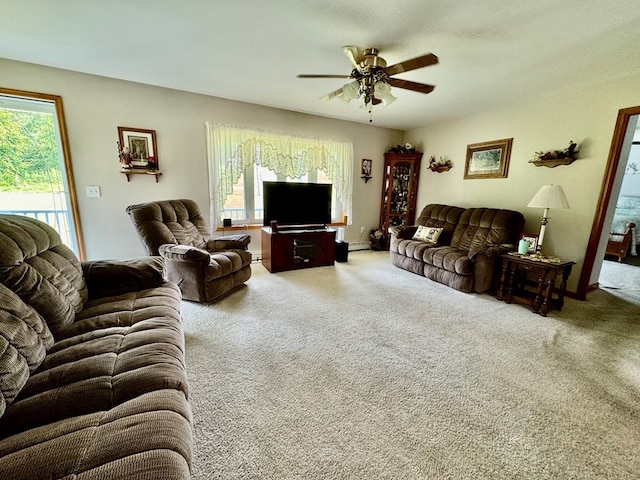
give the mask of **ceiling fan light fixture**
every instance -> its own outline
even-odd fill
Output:
[[[346,84],[342,87],[342,93],[336,96],[347,105],[352,100],[358,98],[360,85],[358,81],[354,81]]]
[[[382,80],[375,83],[374,86],[375,97],[380,100],[381,100],[384,106],[387,106],[397,100],[397,97],[394,97],[391,93],[391,88],[389,84]]]
[[[393,75],[437,64],[439,58],[431,53],[388,66],[386,61],[379,54],[379,50],[375,48],[361,49],[352,45],[343,47],[344,53],[349,57],[352,68],[351,72],[348,76],[336,75],[297,75],[302,78],[349,78],[353,81],[334,91],[320,98],[324,100],[328,100],[337,96],[344,104],[349,104],[351,100],[361,99],[360,108],[369,112],[371,121],[371,114],[373,106],[382,104],[386,107],[398,99],[391,94],[391,87],[414,91],[424,94],[431,93],[434,89],[433,85],[426,84],[394,78]]]

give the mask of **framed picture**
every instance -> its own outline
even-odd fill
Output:
[[[507,176],[512,142],[513,138],[505,139],[473,144],[468,145],[466,159],[464,177],[466,179],[495,178],[506,178]]]
[[[529,248],[527,252],[531,254],[535,253],[537,248],[539,235],[535,234],[523,233],[520,238],[521,240],[525,240],[530,242]]]
[[[124,127],[118,127],[120,147],[123,150],[128,147],[128,155],[130,155],[130,167],[136,169],[149,169],[149,161],[155,162],[154,170],[158,168],[158,158],[156,142],[156,135],[154,130],[150,130]]]
[[[364,176],[371,176],[372,170],[372,160],[370,159],[362,159],[361,168],[361,175]]]

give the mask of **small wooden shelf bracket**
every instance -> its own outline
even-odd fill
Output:
[[[162,175],[162,172],[158,171],[142,170],[134,170],[130,169],[132,170],[121,170],[121,173],[126,175],[127,181],[128,183],[130,180],[130,175],[140,175],[138,174],[154,176],[155,178],[156,183],[158,183],[158,177]]]

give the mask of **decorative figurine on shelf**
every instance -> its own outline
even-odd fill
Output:
[[[528,163],[533,163],[537,166],[555,167],[559,165],[569,165],[575,160],[578,153],[577,149],[577,144],[571,140],[568,147],[563,150],[558,150],[543,152],[544,151],[535,152],[534,156]]]
[[[416,151],[415,147],[410,143],[406,143],[403,145],[397,145],[394,147],[390,147],[390,152],[397,153],[415,153]]]
[[[131,169],[132,167],[131,161],[132,161],[129,146],[121,147],[120,142],[117,142],[119,156],[119,160],[121,164],[123,169]]]
[[[150,170],[156,170],[158,167],[157,163],[154,156],[148,156],[147,159],[147,168]]]
[[[452,161],[446,157],[441,157],[437,162],[434,155],[430,157],[429,166],[430,170],[435,172],[440,173],[450,170],[452,167]]]

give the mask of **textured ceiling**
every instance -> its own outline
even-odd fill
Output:
[[[368,124],[369,116],[353,102],[347,106],[336,99],[321,102],[320,97],[346,83],[340,79],[297,79],[298,73],[349,74],[351,66],[341,47],[348,45],[378,48],[389,65],[430,52],[440,57],[440,64],[396,76],[405,79],[436,85],[435,91],[428,95],[392,88],[398,100],[388,107],[374,107],[373,124],[403,130],[440,120],[466,115],[495,104],[520,101],[563,85],[594,84],[624,76],[640,75],[640,5],[637,0],[539,0],[534,2],[517,0],[395,0],[342,1],[330,0],[191,0],[179,2],[174,0],[57,0],[0,0],[0,57],[210,95]]]

